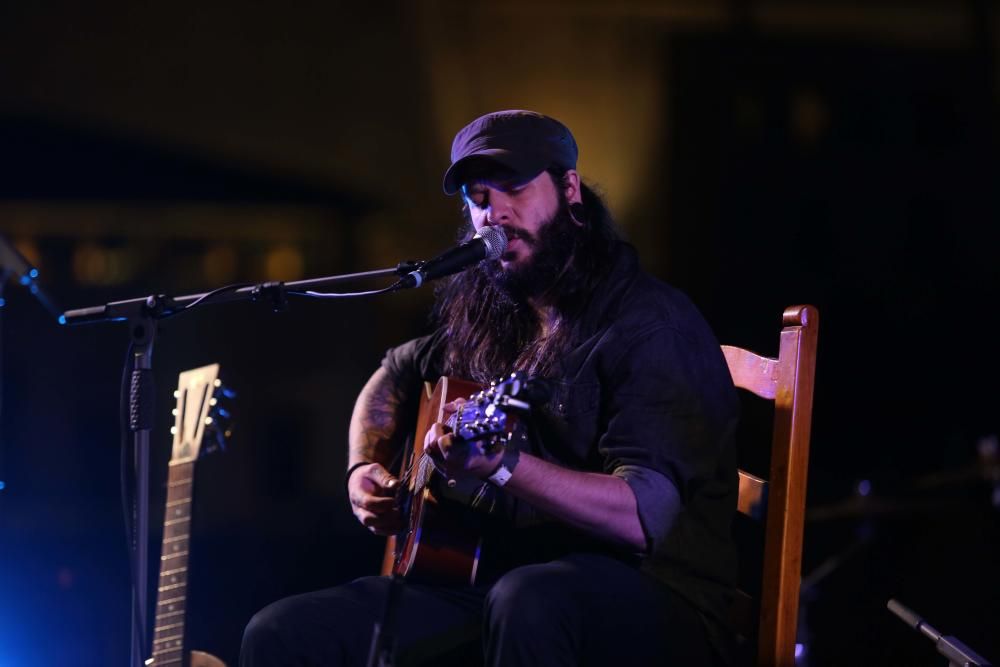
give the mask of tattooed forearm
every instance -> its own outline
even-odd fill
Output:
[[[398,442],[399,408],[404,398],[398,388],[384,369],[379,368],[371,377],[359,395],[352,416],[349,435],[349,464],[364,461],[372,461],[388,465],[393,457]]]

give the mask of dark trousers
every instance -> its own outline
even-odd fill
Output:
[[[400,593],[395,633],[397,641],[396,665],[473,665],[485,659],[486,666],[669,665],[693,666],[714,664],[711,647],[698,613],[690,605],[647,576],[614,558],[593,554],[574,554],[551,562],[514,568],[488,588],[452,589],[406,584]],[[374,622],[380,621],[389,581],[382,577],[366,577],[342,586],[283,599],[259,611],[245,629],[240,660],[242,667],[317,665],[329,666],[366,665]]]

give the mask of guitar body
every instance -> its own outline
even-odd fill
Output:
[[[189,667],[226,667],[225,663],[221,660],[207,653],[199,651],[191,651],[190,656]]]
[[[527,439],[525,425],[519,417],[530,413],[532,406],[549,400],[550,389],[545,381],[518,372],[486,388],[469,381],[442,377],[432,391],[426,383],[421,399],[412,451],[405,457],[397,499],[406,527],[401,533],[389,540],[383,560],[382,574],[400,576],[419,582],[455,586],[475,585],[481,555],[483,521],[496,510],[497,492],[490,483],[473,478],[446,479],[424,452],[424,438],[434,422],[445,423],[454,435],[456,445],[480,448],[491,454],[499,448],[520,448]],[[444,406],[459,398],[466,400],[446,418]]]
[[[446,585],[470,585],[474,583],[480,554],[481,537],[467,512],[453,506],[454,502],[439,496],[435,491],[433,484],[419,490],[417,476],[412,476],[403,491],[408,498],[407,527],[399,536],[389,538],[383,562],[382,574],[395,574],[423,582]],[[434,422],[444,422],[444,405],[458,398],[467,398],[482,388],[473,382],[442,377],[432,391],[426,382],[421,398],[412,452],[406,464],[411,469],[416,469],[423,455],[424,437]]]

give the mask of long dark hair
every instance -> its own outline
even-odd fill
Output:
[[[592,292],[610,268],[612,246],[620,236],[602,197],[589,186],[580,182],[582,204],[569,204],[565,198],[566,170],[551,167],[548,171],[556,186],[559,198],[558,214],[550,226],[562,228],[553,231],[570,249],[564,266],[560,266],[544,296],[554,309],[555,319],[544,338],[537,313],[516,290],[503,287],[496,278],[499,262],[485,263],[443,281],[436,291],[437,300],[433,316],[446,335],[443,364],[445,373],[485,383],[516,370],[522,370],[534,375],[552,375],[558,371],[558,361],[578,338],[580,319]],[[475,234],[466,212],[466,224],[460,229],[460,241],[468,240]],[[583,223],[581,227],[569,221]]]

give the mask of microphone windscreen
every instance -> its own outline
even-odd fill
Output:
[[[507,247],[508,241],[505,233],[500,226],[490,225],[482,228],[475,236],[483,239],[486,248],[487,256],[483,259],[492,260],[499,258],[503,253]]]

